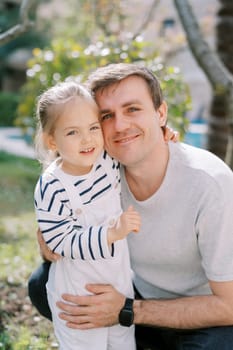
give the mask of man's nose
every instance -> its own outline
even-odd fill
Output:
[[[115,116],[115,124],[114,124],[116,131],[121,131],[127,129],[129,126],[130,125],[129,120],[127,117],[120,113]]]

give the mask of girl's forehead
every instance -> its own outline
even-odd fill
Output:
[[[75,96],[73,97],[65,103],[63,104],[64,108],[79,108],[81,109],[86,107],[87,108],[93,109],[94,111],[98,112],[98,107],[94,99],[87,97],[77,96]]]
[[[89,125],[99,121],[99,113],[97,105],[92,103],[92,101],[89,101],[85,99],[73,99],[72,101],[68,101],[65,105],[64,104],[58,113],[58,116],[56,126],[59,127],[64,127],[64,125],[72,125],[74,126]]]

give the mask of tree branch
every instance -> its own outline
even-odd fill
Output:
[[[155,9],[158,5],[160,1],[161,0],[154,0],[145,17],[143,21],[139,27],[134,34],[131,40],[135,40],[135,39],[147,26],[150,22],[153,16]]]
[[[30,22],[29,13],[31,8],[33,4],[33,0],[22,0],[22,2],[20,8],[20,23],[11,28],[3,33],[0,34],[0,43],[1,45],[5,44],[14,39],[20,35],[24,33],[33,26],[33,22],[31,20]]]
[[[216,53],[211,50],[208,44],[204,39],[202,35],[199,27],[192,10],[191,6],[187,0],[174,0],[175,5],[177,10],[182,24],[186,33],[187,40],[189,44],[191,50],[198,63],[205,73],[214,90],[225,89],[229,90],[229,85],[233,85],[233,80],[230,73],[223,64]]]

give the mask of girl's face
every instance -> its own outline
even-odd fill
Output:
[[[79,97],[73,98],[64,105],[62,112],[57,119],[53,135],[47,136],[47,142],[49,149],[58,152],[62,160],[61,166],[64,171],[72,175],[82,175],[88,173],[103,149],[103,137],[101,127],[99,121],[98,107],[96,105],[94,101],[89,101]]]

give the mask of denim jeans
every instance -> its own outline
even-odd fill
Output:
[[[41,264],[38,269],[34,271],[30,277],[28,284],[28,293],[32,303],[36,308],[38,310],[40,314],[47,318],[47,319],[52,320],[52,316],[48,303],[46,287],[46,284],[48,280],[48,276],[49,270],[51,263],[49,262],[45,262]]]
[[[136,326],[136,337],[138,348],[138,350],[148,349],[153,350],[220,350],[233,350],[233,326],[225,327],[216,327],[183,331],[179,330],[164,329],[158,328],[152,328],[140,326]]]
[[[136,325],[136,332],[137,350],[143,350],[147,349],[154,350],[227,350],[233,350],[233,327],[216,327],[193,330],[177,330],[147,327]],[[29,280],[28,287],[29,296],[33,305],[35,306],[41,315],[51,320],[52,318],[47,299],[46,285],[50,264],[49,262],[44,262],[37,270],[33,272]]]

